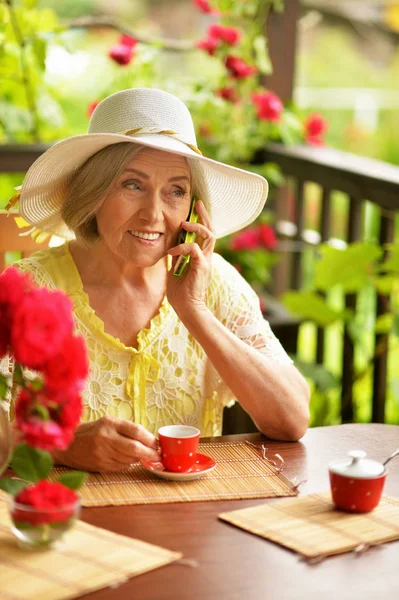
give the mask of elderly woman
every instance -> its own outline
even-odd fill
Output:
[[[93,113],[87,135],[71,137],[53,146],[31,166],[22,185],[19,213],[35,227],[67,238],[65,245],[38,252],[18,264],[21,269],[30,272],[38,283],[65,291],[73,301],[76,327],[86,340],[90,361],[90,372],[84,393],[84,418],[69,449],[53,454],[58,463],[93,471],[118,471],[139,459],[158,460],[156,434],[160,426],[181,423],[199,427],[203,436],[221,435],[223,408],[237,399],[266,436],[283,440],[297,440],[305,433],[309,418],[307,385],[262,317],[257,296],[234,268],[213,252],[216,238],[236,231],[252,222],[262,209],[267,196],[267,183],[262,177],[203,157],[197,147],[190,112],[178,98],[156,89],[127,89],[104,99]],[[178,259],[184,255],[191,258],[181,277],[174,276]],[[180,230],[197,234],[195,243],[178,243]],[[194,196],[199,222],[186,222]]]

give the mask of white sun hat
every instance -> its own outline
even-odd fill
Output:
[[[208,209],[216,237],[221,237],[239,230],[250,224],[261,212],[268,194],[268,183],[262,176],[203,157],[198,149],[193,123],[189,110],[181,100],[169,93],[152,88],[133,88],[118,92],[106,98],[97,106],[90,119],[88,134],[73,136],[55,144],[38,158],[29,169],[20,190],[19,209],[20,215],[32,226],[67,239],[73,239],[74,235],[61,218],[61,209],[69,183],[78,169],[93,155],[105,147],[122,142],[131,142],[187,157],[198,188],[198,195]]]

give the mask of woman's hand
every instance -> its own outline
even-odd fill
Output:
[[[142,426],[120,419],[106,416],[94,422],[82,423],[77,429],[73,441],[66,451],[53,451],[53,457],[57,463],[84,470],[104,472],[121,471],[127,469],[132,463],[142,459],[153,461],[160,460],[158,452],[158,440]]]
[[[215,244],[215,236],[213,232],[209,216],[203,203],[198,200],[195,207],[201,222],[195,223],[183,222],[182,226],[186,231],[195,232],[198,238],[202,238],[202,243],[183,243],[170,249],[168,253],[173,257],[172,268],[168,274],[167,287],[167,293],[168,301],[182,320],[194,310],[205,308],[205,296],[211,274],[212,256]],[[191,256],[189,263],[180,277],[174,277],[173,272],[179,256]]]

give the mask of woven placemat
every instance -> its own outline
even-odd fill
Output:
[[[79,491],[83,506],[88,507],[114,505],[143,504],[240,499],[276,497],[297,495],[297,488],[267,459],[263,458],[261,449],[242,442],[200,443],[199,452],[212,457],[218,463],[215,469],[197,480],[179,482],[162,480],[146,470],[140,463],[135,463],[129,470],[119,473],[91,474],[87,482]],[[57,466],[54,477],[68,470]]]
[[[378,507],[370,513],[358,514],[345,512],[335,509],[329,493],[315,494],[302,497],[220,514],[219,518],[241,528],[291,549],[307,558],[319,560],[321,558],[354,550],[361,552],[372,546],[399,539],[399,499],[386,496],[382,498]]]
[[[11,532],[7,506],[3,493],[0,497],[0,598],[6,600],[62,600],[75,598],[98,589],[119,584],[129,578],[165,565],[181,558],[180,554],[134,539],[130,538],[78,521],[73,529],[65,535],[65,540],[60,544],[60,548],[43,552],[32,552],[19,549],[15,538]]]

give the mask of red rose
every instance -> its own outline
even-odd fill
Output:
[[[72,304],[68,297],[61,291],[51,291],[45,288],[38,288],[25,295],[21,302],[15,309],[11,332],[12,349],[16,361],[29,368],[40,369],[43,364],[60,351],[66,336],[71,335],[73,327],[72,310]]]
[[[260,244],[259,233],[256,228],[248,228],[248,229],[234,235],[231,240],[231,249],[235,251],[246,250],[252,250],[258,248]]]
[[[305,139],[308,144],[316,146],[320,146],[324,145],[324,141],[323,136],[327,130],[328,124],[326,120],[322,116],[317,113],[313,113],[307,117],[304,124],[305,132]]]
[[[194,0],[194,3],[197,8],[202,12],[209,14],[217,15],[220,13],[219,12],[212,8],[210,5],[208,0]]]
[[[216,95],[222,98],[227,101],[234,103],[237,103],[239,100],[236,90],[232,87],[226,87],[216,90]]]
[[[317,113],[312,113],[314,114],[309,115],[305,121],[305,132],[306,136],[317,137],[323,135],[327,130],[328,126],[327,122],[321,115]]]
[[[46,388],[51,391],[61,389],[59,390],[78,392],[84,387],[85,380],[88,374],[88,363],[86,347],[84,340],[81,336],[67,336],[58,354],[51,357],[43,366],[42,371],[46,378]]]
[[[11,336],[11,332],[8,321],[8,316],[4,308],[0,306],[0,359],[4,357],[8,353],[10,342]]]
[[[121,35],[119,39],[119,45],[122,45],[127,46],[131,48],[134,48],[137,44],[138,43],[136,39],[128,35]]]
[[[53,483],[46,480],[42,480],[35,484],[27,486],[15,496],[14,501],[16,504],[12,511],[12,520],[18,523],[28,523],[35,526],[52,523],[57,523],[67,521],[73,516],[78,498],[77,493],[58,482]],[[30,507],[36,510],[23,510],[23,506]]]
[[[235,56],[230,55],[226,57],[225,64],[226,68],[234,79],[242,79],[251,76],[257,72],[257,69],[253,66],[249,65],[243,60]]]
[[[213,56],[219,44],[218,40],[217,40],[213,38],[206,38],[208,39],[201,40],[196,43],[196,47],[203,50],[209,54],[211,56]]]
[[[62,427],[66,430],[70,430],[73,434],[75,430],[80,421],[80,418],[82,414],[83,406],[82,400],[80,394],[75,394],[68,397],[64,402],[59,412],[59,422]],[[73,438],[72,434],[71,441]]]
[[[123,44],[119,44],[112,46],[108,53],[108,56],[117,63],[122,66],[128,65],[131,61],[133,57],[134,53],[133,47]]]
[[[236,45],[241,37],[241,34],[239,30],[233,27],[226,27],[218,23],[214,23],[208,26],[208,37],[217,40],[221,41],[228,45]]]
[[[306,136],[306,142],[307,144],[320,147],[325,145],[325,143],[324,139],[320,136]]]
[[[0,305],[8,308],[12,310],[19,304],[20,304],[25,296],[33,289],[35,289],[31,278],[29,274],[25,274],[13,267],[8,267],[0,276]],[[11,317],[11,311],[10,313],[10,319]]]
[[[17,429],[20,431],[22,440],[34,447],[49,451],[56,449],[66,449],[73,439],[74,431],[79,422],[82,411],[82,402],[80,396],[76,394],[67,395],[59,393],[55,395],[45,389],[39,392],[23,389],[17,399],[15,412]]]
[[[86,113],[88,118],[90,118],[96,108],[100,102],[98,101],[94,101],[88,105]]]
[[[260,224],[258,229],[259,235],[260,240],[262,244],[266,249],[271,250],[275,249],[278,244],[278,240],[275,233],[274,229],[270,225],[264,224]]]
[[[273,122],[277,122],[280,120],[283,109],[283,105],[280,99],[274,93],[266,91],[262,93],[256,93],[252,95],[252,103],[256,106],[257,110],[257,115],[259,119]]]

